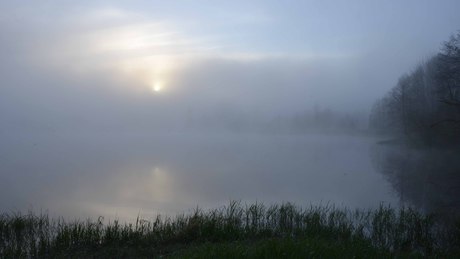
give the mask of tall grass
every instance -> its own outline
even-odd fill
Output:
[[[226,206],[214,210],[204,211],[198,208],[191,213],[168,217],[158,216],[152,220],[137,219],[135,223],[121,223],[117,221],[105,223],[102,217],[92,220],[67,222],[63,219],[51,219],[45,214],[0,214],[0,258],[41,257],[50,257],[72,255],[83,256],[101,253],[117,255],[131,251],[140,251],[146,255],[166,255],[177,249],[197,244],[247,240],[254,241],[266,239],[309,238],[332,240],[337,243],[344,242],[368,246],[394,254],[403,253],[413,253],[421,255],[450,254],[458,252],[459,242],[459,225],[447,227],[437,224],[431,216],[423,215],[410,208],[396,209],[382,205],[378,209],[369,211],[341,209],[330,206],[312,206],[305,208],[298,207],[290,203],[269,206],[259,203],[246,205],[233,200]]]

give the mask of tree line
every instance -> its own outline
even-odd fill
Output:
[[[447,146],[460,144],[460,30],[442,44],[442,48],[438,53],[419,65],[411,72],[401,76],[396,85],[382,98],[375,103],[372,109],[369,122],[372,130],[382,133],[391,134],[414,144],[428,146]]]

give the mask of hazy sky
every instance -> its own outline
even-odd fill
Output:
[[[100,124],[118,126],[123,123],[143,126],[146,120],[166,120],[189,111],[207,112],[222,106],[243,112],[274,115],[312,109],[315,105],[348,112],[368,111],[373,102],[395,84],[398,77],[439,50],[441,43],[460,28],[460,0],[363,1],[150,1],[18,1],[0,1],[0,78],[0,115],[3,119],[0,131],[11,127],[22,128],[58,129],[60,124],[66,126]]]

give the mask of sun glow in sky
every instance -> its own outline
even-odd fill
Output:
[[[158,92],[164,89],[164,82],[177,68],[177,53],[182,50],[181,41],[183,41],[177,33],[168,29],[160,24],[144,24],[140,23],[127,26],[116,27],[107,31],[105,35],[99,35],[92,44],[100,55],[107,55],[111,57],[110,63],[115,67],[113,68],[122,72],[132,78],[133,82],[137,82],[141,85],[150,86],[154,92]],[[161,82],[156,78],[162,77]]]
[[[91,15],[85,14],[77,15],[74,21],[69,22],[68,27],[72,28],[68,34],[64,34],[52,44],[43,44],[43,49],[40,53],[38,59],[47,61],[50,66],[68,71],[90,73],[102,71],[127,78],[131,81],[130,88],[136,89],[143,88],[155,92],[164,91],[166,87],[171,87],[171,80],[179,68],[190,60],[199,58],[210,54],[215,49],[198,37],[192,37],[177,28],[173,21],[154,21],[147,16],[118,9],[96,11]],[[82,20],[92,25],[91,27],[81,26]]]
[[[154,82],[152,88],[153,91],[156,92],[160,92],[163,88],[163,84],[160,82]]]

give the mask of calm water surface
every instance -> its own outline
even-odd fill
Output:
[[[11,137],[2,139],[0,150],[0,211],[47,211],[50,215],[77,218],[104,216],[110,218],[133,219],[139,214],[146,217],[159,213],[170,214],[185,212],[198,206],[205,208],[215,208],[226,204],[233,199],[249,202],[259,201],[267,203],[289,201],[304,206],[312,204],[333,204],[355,208],[374,208],[383,202],[397,204],[398,199],[391,186],[373,166],[370,151],[377,141],[371,137],[322,135],[257,135],[205,134],[159,134],[151,136],[93,136]]]

